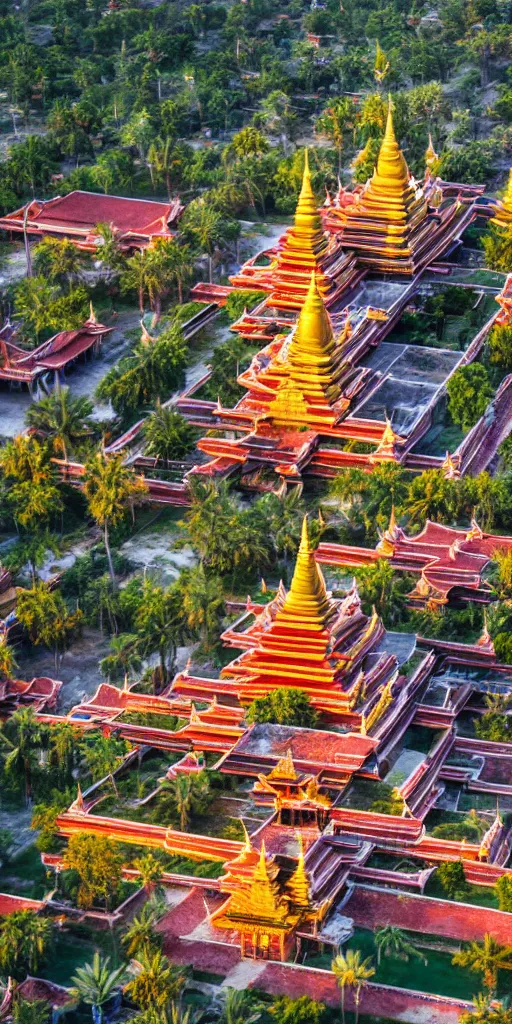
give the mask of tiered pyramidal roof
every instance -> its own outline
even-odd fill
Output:
[[[423,244],[428,227],[428,206],[422,187],[417,184],[411,176],[405,159],[396,138],[390,101],[385,132],[373,174],[361,191],[354,192],[354,202],[340,209],[340,238],[343,244],[354,251],[360,263],[374,270],[408,273],[413,272],[415,251]]]
[[[255,415],[268,417],[272,422],[288,427],[306,426],[315,429],[336,424],[350,403],[343,397],[342,384],[353,372],[346,358],[346,348],[350,338],[349,326],[335,339],[329,316],[319,289],[317,276],[313,270],[304,303],[296,326],[290,338],[270,347],[268,361],[255,360],[247,372],[241,375],[240,383],[250,391],[238,408],[245,410],[254,409]]]
[[[239,646],[247,649],[221,672],[222,679],[231,679],[239,701],[244,705],[278,687],[296,687],[305,690],[314,706],[331,720],[345,723],[355,730],[359,728],[365,712],[378,703],[382,689],[395,678],[397,665],[394,655],[373,653],[384,635],[384,628],[376,613],[369,617],[363,614],[355,585],[343,599],[334,599],[326,589],[324,578],[316,562],[309,538],[307,517],[303,523],[301,540],[292,581],[288,591],[281,585],[275,599],[257,615],[253,626],[240,635]],[[370,653],[374,654],[367,665],[366,658]]]

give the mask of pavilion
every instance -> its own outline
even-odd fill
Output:
[[[78,329],[61,331],[48,340],[30,351],[20,348],[12,339],[15,334],[9,337],[0,335],[0,381],[5,381],[10,385],[27,386],[30,392],[34,385],[50,374],[58,383],[66,368],[81,358],[86,358],[88,353],[98,354],[104,337],[114,329],[98,323],[91,305],[90,316]]]
[[[26,233],[30,237],[52,236],[69,238],[81,249],[93,252],[100,248],[102,240],[95,230],[97,224],[107,223],[115,233],[122,249],[131,250],[145,248],[155,239],[172,237],[171,227],[175,227],[183,208],[179,198],[167,203],[78,191],[45,201],[34,199],[28,205],[0,218],[0,229],[12,233]]]
[[[494,593],[484,574],[495,552],[512,550],[512,537],[485,534],[473,518],[469,530],[457,529],[427,520],[422,532],[410,537],[398,524],[393,510],[387,529],[382,533],[375,550],[331,543],[321,543],[316,552],[316,560],[322,564],[352,567],[371,564],[382,558],[388,559],[393,568],[420,576],[408,598],[409,605],[418,608],[438,609],[449,603],[472,600],[481,603],[488,603],[494,599]]]

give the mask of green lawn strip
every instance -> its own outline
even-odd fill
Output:
[[[383,957],[380,966],[377,965],[377,956],[373,932],[357,928],[345,948],[360,951],[363,958],[371,957],[376,971],[372,982],[465,1000],[470,1000],[482,987],[481,977],[476,973],[452,964],[452,954],[435,950],[419,950],[422,959],[414,957],[407,961],[392,957]],[[512,977],[509,972],[500,971],[498,981],[498,996],[502,997],[512,993]],[[330,970],[333,954],[325,953],[317,956],[308,956],[306,965],[318,967]],[[420,941],[422,937],[418,936],[411,941]]]

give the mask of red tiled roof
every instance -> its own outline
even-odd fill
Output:
[[[23,910],[32,910],[35,912],[39,911],[44,904],[40,901],[30,899],[16,895],[0,893],[0,916],[9,914]]]
[[[74,191],[65,196],[59,196],[48,201],[34,200],[29,207],[27,225],[29,230],[36,230],[41,233],[54,231],[80,235],[85,239],[99,222],[111,224],[124,236],[140,236],[144,238],[169,234],[169,224],[176,220],[183,208],[178,199],[168,203],[120,197],[88,192]],[[0,226],[6,228],[17,226],[23,220],[24,208],[0,218]]]

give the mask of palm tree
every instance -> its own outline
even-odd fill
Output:
[[[0,968],[9,976],[24,976],[29,970],[33,975],[46,957],[52,945],[53,933],[53,922],[48,918],[43,918],[28,910],[23,910],[7,915],[3,921],[0,931]]]
[[[160,681],[162,685],[166,682],[168,673],[168,664],[174,665],[177,646],[186,634],[181,595],[176,585],[167,589],[155,586],[147,579],[144,584],[143,599],[136,617],[136,626],[140,639],[139,643],[141,652],[147,656],[158,651],[160,658]]]
[[[246,990],[227,987],[219,991],[213,1008],[218,1024],[253,1024],[261,1018],[262,1013],[259,1006],[255,1006],[250,992]]]
[[[213,256],[216,246],[225,240],[224,220],[220,212],[216,209],[203,198],[199,198],[190,203],[181,223],[181,228],[185,235],[190,236],[199,254],[206,253],[208,257],[209,281],[213,281]]]
[[[202,771],[194,775],[181,773],[169,782],[164,784],[170,795],[180,819],[180,828],[182,832],[186,832],[193,811],[204,805],[210,790],[209,778],[206,772]]]
[[[105,548],[111,577],[115,582],[115,575],[109,541],[109,528],[118,524],[124,519],[128,508],[132,508],[136,502],[141,500],[148,489],[141,477],[136,477],[132,470],[124,465],[124,453],[120,452],[110,456],[98,451],[86,464],[83,478],[85,495],[91,515],[103,529]]]
[[[380,966],[382,955],[387,956],[393,956],[408,961],[411,957],[422,958],[422,955],[410,941],[404,931],[398,927],[391,925],[386,925],[378,930],[375,935],[375,945],[377,949],[377,962]]]
[[[123,268],[125,264],[125,257],[120,247],[118,233],[110,224],[104,223],[98,223],[94,229],[94,235],[98,240],[95,254],[105,268],[109,271],[112,276],[117,276]]]
[[[499,968],[512,969],[512,946],[502,946],[490,934],[486,932],[483,943],[471,942],[469,946],[455,955],[452,960],[453,965],[467,967],[471,970],[482,974],[486,988],[492,992],[496,989],[498,972]]]
[[[110,643],[111,653],[100,661],[100,671],[108,677],[109,682],[123,676],[125,689],[127,686],[130,673],[140,669],[142,661],[137,645],[139,639],[136,634],[120,634],[111,638]]]
[[[41,242],[36,245],[33,252],[33,264],[37,273],[47,278],[52,282],[58,282],[65,278],[68,283],[68,290],[71,291],[73,280],[78,274],[83,262],[83,255],[73,242],[65,238],[44,237]]]
[[[159,179],[165,182],[169,201],[172,197],[172,173],[176,166],[180,164],[179,151],[175,154],[175,148],[173,139],[169,136],[164,139],[157,137],[151,144],[148,151],[146,161],[149,167],[152,179],[153,187],[156,179]]]
[[[60,291],[53,284],[44,277],[37,277],[27,278],[16,287],[16,311],[13,315],[14,319],[22,320],[25,327],[33,331],[36,343],[38,343],[41,332],[46,329],[59,329],[59,321],[48,314]]]
[[[134,917],[121,939],[122,944],[126,947],[126,953],[129,958],[136,957],[143,955],[149,955],[157,951],[161,943],[161,936],[155,932],[155,926],[159,916],[158,908],[149,900],[143,907],[139,915]]]
[[[332,969],[341,991],[341,1010],[343,1024],[345,1024],[345,1010],[344,1001],[346,987],[354,991],[355,1013],[355,1024],[357,1024],[359,1016],[359,1007],[362,988],[375,973],[371,958],[361,959],[361,954],[359,950],[347,950],[346,955],[338,954],[332,962]]]
[[[88,964],[76,970],[76,975],[71,979],[75,987],[76,992],[85,1003],[91,1005],[93,1024],[102,1024],[103,1016],[103,1007],[112,997],[115,991],[122,984],[126,971],[124,965],[110,972],[110,958],[101,958],[99,952],[95,952],[92,964]]]
[[[145,299],[148,289],[148,261],[147,250],[137,250],[127,261],[121,276],[121,289],[124,291],[136,291],[138,295],[139,312],[143,317],[145,309]]]
[[[145,454],[167,462],[184,458],[194,447],[196,432],[182,415],[169,406],[162,406],[161,402],[157,399],[155,410],[147,419],[144,426],[144,434],[146,442]]]
[[[35,768],[40,758],[40,754],[45,735],[45,729],[36,717],[32,707],[19,708],[11,717],[8,726],[9,733],[14,734],[14,742],[3,732],[3,740],[10,748],[9,752],[5,758],[3,769],[5,774],[15,780],[22,776],[25,784],[25,798],[28,803],[32,793],[32,779]]]
[[[189,246],[180,241],[173,239],[157,239],[152,249],[153,257],[158,257],[162,262],[166,282],[175,284],[177,289],[178,301],[181,306],[183,299],[183,285],[192,275],[192,263]]]
[[[212,637],[217,634],[220,622],[225,610],[224,592],[221,578],[217,576],[208,576],[205,571],[204,564],[200,565],[182,574],[180,581],[180,586],[183,598],[183,608],[188,626],[194,631],[199,631],[203,650],[207,649]]]
[[[136,859],[133,863],[134,867],[139,873],[146,892],[150,895],[154,888],[162,878],[163,870],[162,865],[152,853],[148,853]],[[153,913],[160,908],[154,903],[145,905],[147,907],[151,906]]]
[[[139,959],[132,962],[131,968],[135,976],[126,987],[126,991],[131,999],[142,1008],[155,1011],[165,1010],[170,1002],[178,999],[181,995],[186,979],[183,969],[170,963],[166,957],[159,951],[149,953],[143,952]]]
[[[77,443],[91,436],[93,428],[90,418],[94,410],[94,404],[85,396],[72,396],[69,387],[63,387],[30,406],[27,411],[26,418],[27,425],[49,437],[53,440],[55,448],[61,451],[65,462]]]
[[[13,1024],[48,1024],[51,1008],[48,1002],[43,999],[38,999],[31,1001],[20,999],[15,999],[12,1012],[12,1016]]]

